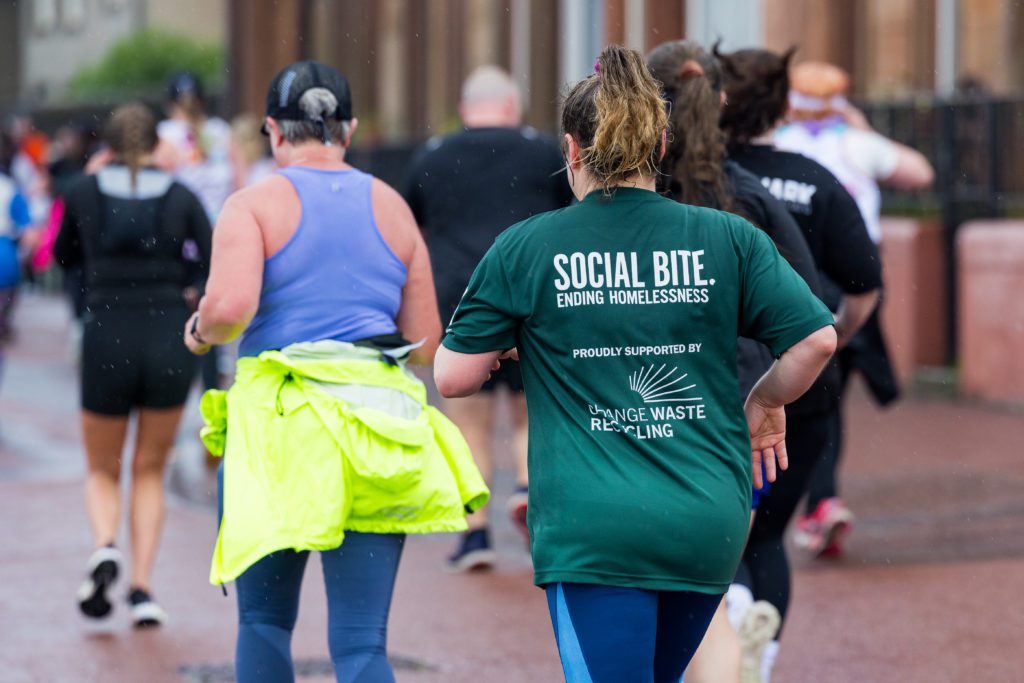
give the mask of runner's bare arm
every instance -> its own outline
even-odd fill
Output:
[[[205,294],[198,309],[199,321],[197,329],[200,338],[212,344],[222,344],[233,340],[242,333],[257,311],[261,291],[264,260],[264,243],[258,221],[244,192],[228,199],[221,212],[214,231],[210,272]]]
[[[925,156],[915,149],[895,142],[898,148],[899,156],[896,168],[890,176],[879,181],[884,185],[906,191],[923,190],[931,186],[935,178],[935,171]]]
[[[401,304],[396,320],[400,332],[409,340],[415,342],[425,340],[425,344],[411,354],[410,361],[419,364],[428,364],[432,362],[440,341],[442,330],[429,255],[418,226],[409,207],[396,191],[381,181],[375,179],[372,192],[374,215],[382,235],[392,250],[407,267],[407,280],[403,289]]]
[[[835,326],[838,338],[838,348],[844,348],[856,333],[867,320],[877,305],[881,291],[877,289],[861,294],[847,294],[843,296],[838,310],[835,316],[836,324]]]
[[[788,468],[788,457],[785,445],[785,406],[800,397],[817,378],[836,349],[837,337],[835,330],[831,325],[816,331],[788,349],[772,366],[753,388],[744,406],[751,438],[754,487],[759,488],[763,485],[761,467],[763,460],[768,481],[774,481],[776,474],[776,461],[782,470]]]
[[[497,351],[475,354],[457,352],[442,346],[438,349],[434,362],[434,377],[439,393],[446,398],[455,398],[469,396],[476,393],[489,378],[491,373],[500,367],[499,357],[509,357],[507,352]]]

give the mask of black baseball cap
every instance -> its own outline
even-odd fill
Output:
[[[183,94],[193,94],[198,100],[203,100],[204,96],[202,84],[198,77],[193,72],[183,71],[173,74],[169,80],[167,93],[168,97],[171,102],[177,102]]]
[[[313,61],[300,61],[285,67],[273,80],[268,91],[266,105],[266,116],[279,120],[305,121],[309,119],[308,115],[300,109],[299,102],[304,93],[313,88],[324,88],[333,94],[337,100],[338,105],[334,112],[324,118],[342,121],[352,120],[352,105],[350,88],[347,79],[336,69],[325,64]]]

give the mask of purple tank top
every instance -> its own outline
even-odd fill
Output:
[[[296,188],[301,204],[301,220],[293,236],[278,252],[265,261],[262,292],[257,313],[242,336],[239,353],[243,356],[254,356],[266,350],[279,349],[294,343],[324,340],[353,341],[397,332],[396,319],[407,274],[406,268],[383,239],[374,219],[371,196],[372,176],[353,170],[331,171],[289,166],[279,171]]]

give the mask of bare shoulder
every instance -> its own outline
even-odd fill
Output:
[[[279,200],[297,196],[292,185],[283,175],[273,173],[249,186],[239,189],[229,197],[228,202],[233,203],[238,208],[246,208],[253,210],[266,206],[275,200]]]
[[[270,227],[271,231],[284,230],[290,234],[296,226],[301,213],[300,199],[293,185],[283,175],[273,174],[250,186],[237,191],[228,199],[228,204],[233,204],[235,209],[251,213],[264,226]]]
[[[374,177],[372,181],[372,198],[374,211],[379,214],[388,213],[392,218],[401,219],[407,218],[415,223],[411,210],[405,200],[399,192],[382,180]]]
[[[371,195],[374,217],[381,235],[399,258],[408,266],[420,239],[419,229],[411,210],[400,193],[383,181],[374,178],[372,182]]]

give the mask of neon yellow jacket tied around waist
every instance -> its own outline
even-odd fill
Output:
[[[313,342],[238,360],[236,382],[229,391],[207,391],[200,406],[206,424],[201,438],[213,454],[225,455],[222,520],[209,578],[215,585],[233,580],[262,557],[281,549],[326,550],[341,546],[345,531],[380,533],[423,533],[466,530],[465,514],[484,505],[490,495],[460,432],[442,413],[427,404],[425,385],[399,365],[382,362],[379,351],[340,342]]]

